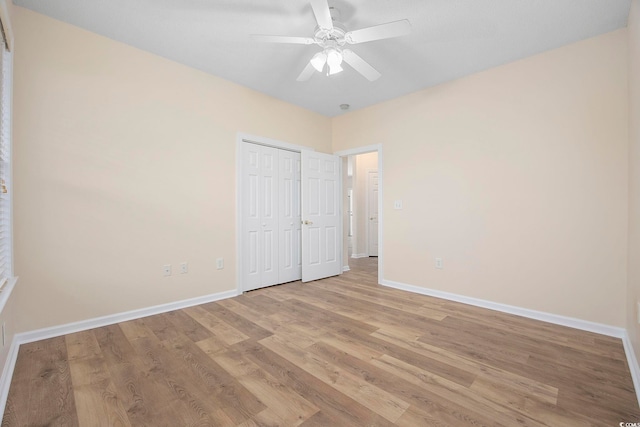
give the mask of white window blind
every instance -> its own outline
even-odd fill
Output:
[[[12,73],[12,55],[9,49],[11,40],[10,29],[6,14],[2,13],[0,17],[0,68],[0,292],[3,288],[13,277],[12,265],[11,210],[11,137]]]

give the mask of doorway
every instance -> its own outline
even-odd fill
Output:
[[[345,271],[350,270],[350,264],[359,265],[367,259],[371,261],[365,264],[377,265],[378,284],[383,278],[383,213],[382,209],[383,193],[383,169],[382,146],[378,144],[355,149],[342,151],[335,153],[343,159],[343,190],[345,195],[343,202],[345,208],[343,221],[346,232],[343,244],[344,257],[343,262]]]

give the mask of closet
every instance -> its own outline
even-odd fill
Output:
[[[342,262],[341,170],[340,159],[336,156],[320,153],[301,147],[300,151],[283,147],[250,142],[243,139],[239,142],[238,201],[239,214],[238,267],[239,291],[246,291],[298,280],[305,282],[341,274]]]
[[[245,291],[301,279],[301,157],[300,153],[251,143],[242,143],[242,163],[243,176],[240,192],[242,210],[243,266],[242,282]]]

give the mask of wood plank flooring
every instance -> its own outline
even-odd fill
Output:
[[[640,421],[640,414],[621,340],[466,305],[382,287],[376,284],[377,258],[352,259],[352,270],[342,276],[305,284],[297,282],[254,291],[235,298],[23,345],[20,349],[2,426],[392,426],[616,426]]]

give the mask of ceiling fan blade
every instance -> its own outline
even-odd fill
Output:
[[[310,0],[311,6],[317,21],[320,28],[331,30],[333,29],[333,22],[331,16],[330,11],[327,0]]]
[[[345,39],[348,43],[353,44],[362,43],[377,40],[397,37],[409,34],[411,28],[411,24],[407,19],[401,20],[365,28],[349,32],[345,34]]]
[[[349,49],[346,49],[342,52],[344,61],[361,74],[370,81],[374,81],[381,77],[380,73],[358,55]]]
[[[316,70],[311,63],[310,61],[305,68],[303,70],[296,80],[300,82],[307,81],[313,75]]]
[[[304,45],[314,44],[315,42],[313,38],[305,37],[278,36],[274,35],[254,35],[256,34],[250,36],[253,41],[271,43],[278,43],[301,44],[306,44]]]

